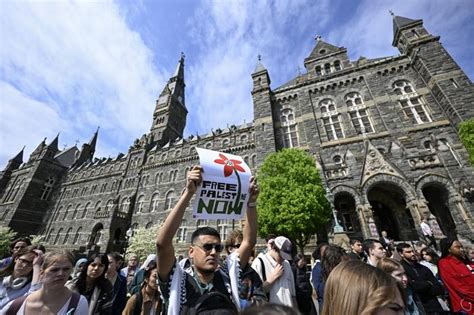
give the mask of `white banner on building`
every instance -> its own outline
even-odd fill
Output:
[[[247,206],[248,199],[249,181],[252,174],[248,166],[240,156],[200,148],[196,148],[200,160],[200,164],[203,169],[201,185],[198,187],[193,205],[193,217],[196,219],[214,220],[221,219],[240,219],[244,216]]]

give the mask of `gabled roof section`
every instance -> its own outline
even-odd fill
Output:
[[[387,174],[396,176],[402,178],[404,178],[400,170],[399,170],[393,165],[385,159],[384,155],[372,144],[370,140],[365,140],[365,156],[362,171],[361,181],[360,185],[363,186],[366,181],[373,176],[377,174]]]
[[[59,132],[56,137],[53,140],[48,146],[48,149],[50,149],[56,152],[60,150],[58,148],[58,144]]]
[[[346,48],[342,47],[338,47],[328,43],[322,40],[318,37],[317,38],[316,46],[315,46],[310,54],[306,59],[305,57],[305,62],[320,59],[322,59],[327,56],[335,53],[342,52],[346,52]]]
[[[393,19],[393,31],[394,35],[395,35],[397,31],[405,27],[406,26],[422,21],[423,20],[419,19],[416,20],[400,16],[394,16]]]
[[[23,147],[21,151],[12,159],[10,160],[18,163],[20,164],[23,163],[23,156],[25,147]]]

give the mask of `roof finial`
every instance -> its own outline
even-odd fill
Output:
[[[317,41],[321,40],[322,36],[319,34],[317,34],[315,38],[316,42]]]
[[[260,63],[261,60],[261,56],[262,55],[258,54],[257,58]]]
[[[391,10],[389,10],[389,12],[392,17],[395,16],[393,11]]]
[[[183,62],[185,58],[185,56],[184,52],[181,52],[180,58]]]

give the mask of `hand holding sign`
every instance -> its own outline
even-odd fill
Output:
[[[213,220],[220,219],[241,219],[245,212],[249,198],[249,181],[251,174],[250,168],[246,164],[240,156],[236,156],[228,153],[224,153],[198,148],[196,148],[200,158],[200,164],[203,170],[201,186],[196,190],[196,197],[193,206],[193,216],[197,219],[209,219]],[[253,191],[252,195],[256,193]]]
[[[201,166],[197,165],[196,165],[189,171],[188,172],[187,176],[187,180],[185,189],[191,193],[191,195],[195,193],[199,184],[201,184],[202,180],[202,174],[203,170]]]

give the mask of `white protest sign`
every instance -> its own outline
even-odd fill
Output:
[[[200,148],[196,148],[200,160],[200,164],[203,169],[201,185],[198,187],[193,205],[193,218],[198,219],[214,220],[221,219],[241,219],[246,211],[249,194],[249,180],[251,176],[251,170],[241,157],[227,153],[223,153]]]

